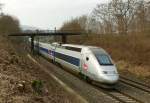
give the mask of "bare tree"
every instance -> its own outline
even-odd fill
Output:
[[[3,15],[3,8],[4,4],[0,3],[0,15]]]
[[[84,16],[80,16],[78,19],[78,23],[80,24],[81,28],[83,31],[87,31],[88,30],[87,27],[87,23],[88,19],[87,15],[82,15]]]
[[[146,21],[147,19],[146,24],[146,31],[150,31],[150,1],[145,3],[146,13]]]
[[[110,4],[111,9],[112,13],[116,20],[116,22],[118,26],[118,31],[121,33],[127,34],[129,25],[133,22],[132,21],[134,18],[136,10],[137,2],[139,1],[135,0],[112,0],[112,2]]]
[[[72,31],[75,32],[73,31],[82,32],[86,32],[87,30],[87,23],[88,17],[86,15],[82,15],[84,16],[77,17],[71,20],[64,23],[60,29],[60,30],[65,31]]]
[[[101,32],[105,34],[108,33],[112,33],[113,31],[113,25],[112,20],[113,22],[113,17],[108,4],[99,4],[99,6],[98,4],[94,10],[93,10],[92,14],[92,18],[96,20],[98,24],[96,25],[100,24],[100,27],[104,29],[102,30],[101,28]]]
[[[133,21],[129,29],[131,29],[131,30],[136,32],[140,32],[144,33],[147,29],[148,28],[150,27],[148,26],[150,21],[149,19],[150,17],[148,17],[149,13],[150,13],[149,10],[149,5],[147,5],[147,2],[146,2],[142,0],[143,1],[140,1],[137,3],[135,16],[134,15],[135,18],[131,21]]]
[[[78,18],[74,18],[76,19],[73,19],[64,23],[62,26],[60,30],[65,31],[70,31],[74,32],[74,31],[78,32],[79,31],[83,31],[81,25],[79,23]]]
[[[146,20],[146,11],[144,1],[140,1],[136,11],[136,15],[134,16],[136,16],[135,20],[137,23],[137,31],[140,32],[138,31],[143,32],[144,32],[145,27],[146,25],[145,26]],[[139,25],[138,26],[138,24],[139,24]]]
[[[131,23],[132,25],[136,16],[137,18],[137,14],[138,14],[141,22],[143,26],[142,28],[144,28],[144,26],[145,20],[144,22],[145,14],[145,9],[143,5],[142,6],[143,2],[139,0],[113,0],[107,4],[101,4],[97,5],[97,7],[93,10],[92,15],[97,22],[97,23],[101,22],[99,23],[103,24],[104,33],[111,33],[115,31],[119,33],[120,34],[127,34],[132,29],[128,29],[131,27]],[[136,12],[139,11],[140,11],[139,14]]]

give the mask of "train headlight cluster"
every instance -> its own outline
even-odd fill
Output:
[[[107,71],[103,71],[104,74],[108,74],[108,72]]]
[[[117,74],[117,72],[115,71],[103,71],[103,74]]]

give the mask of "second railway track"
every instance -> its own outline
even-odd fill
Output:
[[[120,78],[120,82],[124,83],[131,86],[135,88],[137,88],[141,90],[150,94],[150,86],[147,85],[133,80],[126,78],[122,76]]]
[[[145,103],[131,96],[120,91],[116,89],[112,90],[108,90],[100,88],[96,86],[97,89],[101,91],[107,95],[108,95],[113,98],[117,100],[116,103]]]

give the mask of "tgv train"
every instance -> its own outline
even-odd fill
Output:
[[[111,58],[107,52],[101,48],[90,46],[74,45],[68,44],[64,44],[54,43],[50,44],[39,42],[37,43],[35,40],[35,46],[36,50],[38,48],[40,54],[66,67],[70,70],[77,73],[82,74],[82,75],[85,79],[89,79],[96,82],[104,84],[110,84],[108,85],[116,84],[119,78],[119,75],[117,71],[116,67],[113,63]]]

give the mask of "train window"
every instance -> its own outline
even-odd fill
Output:
[[[55,57],[63,60],[76,66],[79,66],[80,62],[81,61],[77,58],[67,55],[56,52],[55,53]]]
[[[78,48],[66,46],[64,47],[68,50],[76,51],[77,52],[81,52],[81,48]]]
[[[89,61],[89,57],[86,57],[86,60]]]

